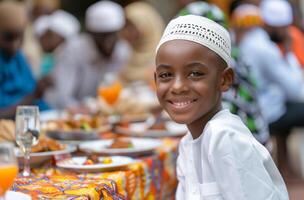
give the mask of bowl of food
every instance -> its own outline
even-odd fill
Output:
[[[38,144],[32,147],[30,155],[30,165],[33,166],[38,166],[43,164],[50,160],[55,156],[61,156],[59,155],[69,154],[73,152],[77,149],[75,146],[71,145],[60,144],[60,143],[52,139],[45,137],[41,137],[39,140]],[[15,152],[18,159],[18,163],[22,165],[23,167],[23,155],[21,151],[17,148],[16,148]]]

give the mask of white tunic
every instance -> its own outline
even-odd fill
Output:
[[[98,86],[103,77],[103,75],[109,72],[114,72],[118,73],[127,62],[130,52],[129,46],[125,41],[121,40],[118,41],[115,46],[111,57],[107,59],[102,56],[96,46],[92,38],[88,34],[83,34],[74,38],[67,43],[66,47],[62,50],[61,54],[56,57],[56,65],[54,68],[52,75],[54,79],[54,87],[48,90],[44,97],[48,104],[57,109],[62,109],[69,107],[77,106],[83,100],[87,97],[92,97],[96,96]]]
[[[176,194],[176,200],[288,200],[288,195],[287,190],[283,180],[268,151],[258,142],[255,139],[247,128],[242,122],[238,116],[232,114],[227,110],[222,110],[215,115],[206,125],[200,137],[194,140],[189,132],[182,140],[179,147],[179,154],[177,164],[177,174],[179,182]]]

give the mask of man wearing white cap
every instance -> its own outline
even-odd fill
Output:
[[[96,94],[98,85],[105,73],[112,72],[117,73],[127,60],[129,55],[129,47],[126,42],[121,40],[118,35],[118,32],[125,26],[125,20],[123,8],[119,5],[110,1],[101,1],[92,5],[87,9],[85,19],[85,25],[87,32],[75,38],[68,43],[63,53],[57,63],[56,69],[55,86],[53,90],[55,98],[52,101],[51,105],[56,108],[77,107],[85,97],[95,96]]]
[[[34,26],[35,35],[38,37],[40,44],[44,52],[44,56],[43,57],[39,75],[42,76],[48,75],[51,71],[56,61],[56,57],[60,56],[61,52],[64,48],[64,44],[70,39],[78,34],[80,30],[80,24],[76,18],[72,15],[62,10],[58,10],[50,15],[45,15],[40,17],[35,21]]]
[[[270,129],[271,133],[287,134],[293,126],[304,126],[304,104],[302,103],[304,99],[304,84],[300,67],[298,62],[293,53],[289,51],[283,55],[275,42],[282,41],[287,37],[287,28],[292,22],[292,11],[290,6],[286,0],[266,0],[261,2],[260,8],[262,17],[265,24],[264,29],[260,28],[252,28],[247,31],[241,40],[240,45],[240,50],[245,59],[250,65],[256,76],[259,102],[262,109],[262,113],[270,124]],[[279,159],[279,165],[281,163]]]

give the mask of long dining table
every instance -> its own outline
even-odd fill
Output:
[[[25,193],[31,196],[33,200],[38,199],[45,200],[49,199],[98,200],[115,200],[134,199],[138,200],[169,199],[174,199],[174,195],[177,183],[176,174],[176,170],[177,147],[179,142],[179,138],[161,138],[162,145],[151,154],[138,157],[136,157],[136,162],[129,165],[125,168],[114,171],[93,173],[81,172],[81,173],[63,169],[56,167],[54,159],[37,168],[32,168],[32,175],[29,177],[18,176],[13,184],[12,189],[14,191]],[[114,134],[110,134],[106,137],[118,137]]]

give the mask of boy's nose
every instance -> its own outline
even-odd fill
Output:
[[[174,82],[172,86],[172,93],[176,94],[180,94],[188,91],[188,87],[186,83],[186,79],[185,81],[182,77],[178,77],[178,75],[174,80]]]

